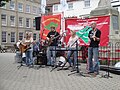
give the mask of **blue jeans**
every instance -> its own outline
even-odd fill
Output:
[[[26,65],[30,65],[34,64],[33,61],[33,50],[31,49],[29,50],[27,50],[26,53]]]
[[[91,72],[95,72],[99,73],[99,62],[98,58],[99,54],[98,47],[89,47],[88,50],[88,71]],[[93,60],[94,58],[94,62],[93,64]]]
[[[51,49],[52,49],[56,50],[54,49],[58,47],[56,46],[49,46],[47,49],[47,65],[54,65],[56,62],[56,55],[57,51],[51,51]]]
[[[77,63],[77,57],[78,59],[77,55],[77,51],[68,51],[67,56],[68,62],[70,65],[70,67],[73,62],[74,67]],[[73,60],[71,60],[71,55],[73,54],[74,55],[73,58]]]

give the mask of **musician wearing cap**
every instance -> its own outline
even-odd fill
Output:
[[[76,49],[76,45],[79,44],[80,44],[79,39],[78,41],[78,36],[76,34],[75,30],[70,30],[70,33],[71,35],[67,44],[67,48],[72,49]],[[67,53],[67,57],[69,65],[69,67],[68,68],[72,66],[74,70],[77,63],[77,51],[75,51],[69,50]],[[71,56],[73,53],[73,60],[71,60]],[[77,40],[77,44],[76,43]]]
[[[56,55],[56,51],[50,51],[50,49],[55,48],[58,46],[58,42],[60,35],[56,30],[56,27],[55,26],[51,26],[50,29],[52,30],[48,33],[47,37],[48,45],[49,45],[47,49],[47,65],[53,65],[51,66],[55,65],[56,61],[55,60]]]
[[[101,31],[95,27],[97,26],[96,22],[91,22],[91,26],[92,30],[90,31],[88,35],[90,42],[90,44],[88,48],[88,73],[94,73],[94,75],[100,74],[99,73],[99,62],[98,58],[99,50],[98,51],[99,47],[100,39],[101,35]],[[93,62],[94,59],[94,64]]]

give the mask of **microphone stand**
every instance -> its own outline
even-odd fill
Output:
[[[39,46],[39,50],[37,54],[37,66],[39,61],[40,61],[40,63],[42,58],[40,57],[44,55],[41,54],[44,53],[46,54],[45,50],[42,50],[46,47],[42,47],[42,43],[43,45],[42,40],[42,39],[45,29],[43,29],[40,37],[39,42],[40,43]],[[38,69],[43,65],[41,64],[36,68]],[[41,51],[42,53],[40,53]],[[39,60],[39,59],[40,59],[41,60]],[[43,63],[43,62],[42,61],[42,63]]]
[[[113,49],[113,47],[112,43],[109,43],[108,49],[107,53],[108,53],[107,66],[107,70],[105,75],[101,75],[101,77],[105,78],[109,79],[107,78],[112,78],[114,77],[110,76],[110,49],[111,45]]]
[[[69,76],[73,74],[78,73],[80,74],[80,75],[85,77],[85,75],[83,75],[83,73],[79,71],[78,62],[78,42],[77,41],[79,38],[72,44],[72,47],[75,43],[76,44],[76,48],[75,52],[76,50],[77,60],[77,66],[75,71],[77,71],[69,74],[67,75]]]
[[[19,46],[21,47],[19,47],[20,49],[20,57],[21,59],[19,67],[18,65],[17,68],[20,69],[23,65],[23,59],[25,58],[22,58],[23,52],[22,53],[22,48],[21,44],[22,46],[21,42]]]
[[[55,49],[55,50],[52,51],[55,51],[55,57],[53,57],[53,55],[52,56],[55,61],[53,61],[53,67],[52,70],[50,72],[52,72],[54,70],[59,66],[56,65],[56,44],[55,47],[51,49]],[[57,38],[55,38],[55,42]],[[53,53],[52,54],[53,54]]]

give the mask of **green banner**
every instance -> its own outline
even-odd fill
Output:
[[[87,26],[81,30],[77,31],[76,34],[79,38],[80,38],[87,44],[89,42],[88,37],[89,31],[93,30],[92,29],[91,27]]]

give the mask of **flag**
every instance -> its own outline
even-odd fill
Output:
[[[87,26],[81,30],[77,31],[76,34],[79,38],[80,38],[87,44],[89,42],[88,35],[90,30],[91,32],[92,28],[88,26]]]
[[[67,9],[68,5],[66,0],[60,0],[61,8],[62,11],[65,11]]]
[[[46,0],[41,0],[41,13],[44,14],[45,14],[46,2]]]
[[[56,27],[56,31],[60,33],[61,17],[61,14],[57,14],[59,15],[43,15],[41,19],[41,25],[40,36],[42,40],[45,40],[47,35],[50,31],[51,30],[50,27],[52,26]]]

